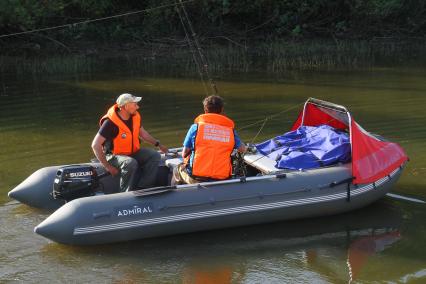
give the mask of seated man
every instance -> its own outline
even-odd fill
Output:
[[[141,116],[138,111],[141,98],[125,93],[118,97],[115,104],[109,108],[108,112],[100,120],[100,128],[93,140],[91,145],[94,153],[100,162],[111,175],[120,175],[120,191],[128,191],[132,190],[136,187],[143,188],[154,186],[159,163],[161,158],[160,154],[156,150],[140,147],[140,138],[149,143],[156,146],[164,153],[168,151],[167,147],[163,145],[153,137],[149,133],[142,125]],[[138,184],[137,177],[137,172],[139,168],[142,172]]]
[[[223,114],[224,107],[223,98],[213,95],[204,99],[203,104],[205,113],[198,116],[188,131],[184,141],[182,155],[184,163],[178,165],[174,170],[171,185],[190,183],[188,184],[197,183],[204,181],[219,180],[228,179],[232,173],[231,152],[235,149],[242,153],[246,151],[246,146],[240,140],[234,129],[234,122]]]

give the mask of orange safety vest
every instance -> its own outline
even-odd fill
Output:
[[[100,119],[99,125],[101,126],[105,119],[109,119],[119,128],[119,132],[117,136],[113,140],[113,146],[112,153],[116,155],[130,155],[138,151],[140,148],[139,132],[141,125],[141,117],[138,112],[132,116],[132,122],[133,128],[131,131],[128,127],[117,114],[118,106],[119,105],[115,104],[107,110],[109,111]]]
[[[235,144],[234,133],[234,122],[230,119],[223,115],[212,113],[198,115],[194,122],[198,124],[197,133],[195,139],[195,144],[192,163],[192,175],[195,177],[205,177],[215,179],[226,179],[230,177],[232,172],[231,158],[230,157]]]

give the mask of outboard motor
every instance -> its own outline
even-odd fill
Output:
[[[93,166],[87,165],[71,165],[58,169],[53,185],[53,190],[52,195],[54,199],[61,199],[66,201],[70,201],[78,198],[90,196],[94,195],[95,191],[99,186],[99,178],[97,174],[96,170]]]

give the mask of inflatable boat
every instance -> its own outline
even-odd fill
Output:
[[[8,193],[10,197],[33,207],[58,209],[33,230],[37,233],[58,243],[81,245],[99,244],[238,226],[337,214],[363,207],[379,199],[389,192],[398,179],[408,158],[400,146],[369,133],[359,126],[345,107],[316,99],[310,98],[306,102],[291,130],[297,130],[304,126],[316,127],[320,125],[326,125],[347,133],[350,144],[350,162],[305,169],[277,168],[277,161],[261,151],[253,151],[234,161],[234,175],[229,180],[201,182],[197,184],[170,186],[171,171],[181,162],[178,149],[174,149],[162,157],[156,187],[126,192],[119,192],[119,178],[106,175],[100,163],[49,167],[38,170]]]

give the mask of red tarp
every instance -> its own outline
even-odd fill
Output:
[[[334,110],[331,108],[311,103],[308,101],[305,106],[304,110],[299,115],[291,130],[295,130],[302,125],[309,126],[317,126],[322,124],[326,124],[338,129],[350,131],[352,151],[352,171],[354,178],[353,184],[372,183],[389,174],[408,159],[402,148],[396,143],[382,141],[376,138],[366,131],[359,125],[355,121],[353,117],[350,118],[348,113]],[[351,126],[349,129],[349,120]]]
[[[348,130],[348,126],[347,123],[342,122],[343,118],[341,118],[341,115],[337,116],[337,112],[333,113],[327,109],[320,108],[315,105],[308,103],[305,107],[305,112],[303,126],[317,126],[322,124],[326,124],[334,128],[344,130]],[[299,115],[296,121],[291,129],[293,131],[299,128],[302,124],[303,109]],[[348,121],[348,119],[345,120]],[[347,119],[347,115],[346,116]]]

